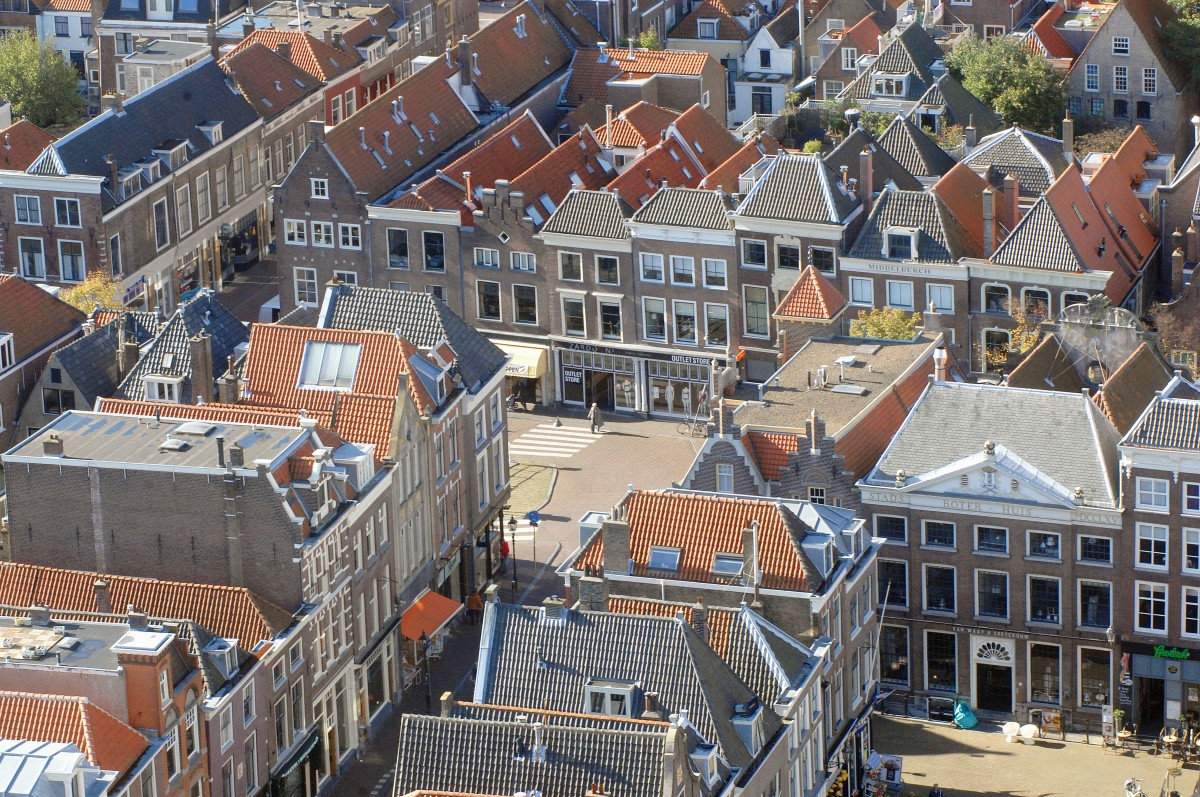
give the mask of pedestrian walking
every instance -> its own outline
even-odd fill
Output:
[[[944,792],[936,782],[931,789],[929,793],[929,797],[944,797]]]
[[[591,433],[596,434],[603,429],[604,421],[602,415],[597,403],[592,403],[588,414],[588,418],[590,422],[590,429]]]
[[[483,608],[483,601],[478,591],[473,589],[468,597],[466,605],[467,607],[468,621],[471,626],[475,625],[480,618]]]

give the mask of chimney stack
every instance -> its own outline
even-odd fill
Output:
[[[692,608],[692,612],[691,625],[693,629],[707,644],[709,640],[708,611],[699,596]]]
[[[38,604],[33,604],[29,610],[30,619],[33,624],[37,625],[48,626],[50,623],[50,612],[49,607]]]
[[[632,561],[630,557],[630,530],[627,522],[609,519],[603,522],[601,530],[603,549],[603,567],[606,572],[616,572],[627,575],[632,571]]]
[[[276,52],[285,60],[291,62],[291,41],[284,39],[278,42],[276,46]]]
[[[215,383],[213,373],[211,338],[208,334],[201,332],[189,339],[190,361],[190,374],[191,388],[193,399],[204,404],[214,403]]]
[[[229,463],[232,468],[244,468],[245,464],[244,455],[244,450],[240,444],[235,442],[229,446]]]
[[[640,718],[647,720],[662,720],[663,716],[660,705],[660,696],[658,692],[646,692],[643,694],[644,710]]]
[[[591,573],[580,578],[578,583],[579,597],[579,605],[582,610],[600,612],[607,611],[607,593],[608,585],[601,568],[599,572]]]
[[[459,55],[459,75],[461,87],[466,88],[473,85],[473,80],[471,50],[471,40],[464,35],[458,43]]]
[[[133,604],[128,604],[127,611],[127,619],[128,625],[131,630],[146,630],[149,625],[149,617],[146,613],[137,611]]]
[[[49,457],[60,457],[64,456],[64,445],[60,436],[56,433],[51,432],[43,440],[43,455]]]
[[[96,612],[107,614],[111,614],[112,610],[110,590],[110,583],[105,579],[97,579],[94,583],[94,587],[96,607]]]
[[[873,200],[873,155],[870,146],[864,146],[859,155],[859,183],[864,217],[870,213]]]
[[[750,578],[753,589],[753,600],[751,607],[756,609],[761,608],[761,602],[759,596],[759,584],[760,580],[758,535],[759,529],[759,524],[757,520],[752,520],[749,526],[743,530],[743,575]]]
[[[994,254],[995,246],[995,191],[989,186],[983,190],[982,195],[983,248],[983,258],[989,258]]]
[[[1068,113],[1064,118],[1062,122],[1063,135],[1062,139],[1063,153],[1068,163],[1074,162],[1074,137],[1073,122]]]
[[[445,718],[451,716],[455,702],[453,692],[447,691],[442,693],[440,700],[441,712],[441,717]]]
[[[1019,204],[1020,188],[1019,180],[1013,174],[1007,174],[1003,182],[1004,200],[1007,211],[1008,218],[1002,218],[1001,220],[1009,230],[1013,229],[1020,217],[1020,208]]]
[[[973,114],[971,114],[967,125],[964,131],[964,143],[967,155],[977,146],[978,140],[978,131],[974,124]]]
[[[543,604],[543,622],[550,623],[562,624],[566,620],[567,610],[565,600],[556,596],[551,596],[544,599]]]
[[[243,16],[242,28],[243,38],[246,38],[252,36],[255,30],[255,26],[251,15],[248,13]]]
[[[947,378],[947,373],[946,366],[948,358],[948,354],[945,345],[941,344],[935,350],[933,356],[935,370],[934,372],[935,380],[939,382],[945,382]]]
[[[1171,255],[1171,297],[1172,301],[1182,295],[1184,284],[1184,254],[1181,248],[1176,248]]]
[[[613,105],[609,104],[608,103],[605,107],[606,122],[604,146],[605,148],[611,150],[612,144]]]

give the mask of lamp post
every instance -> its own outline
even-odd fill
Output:
[[[511,582],[512,594],[512,600],[514,604],[516,603],[518,582],[517,559],[515,549],[517,521],[515,517],[510,515],[509,523],[510,541],[510,553],[512,560]]]
[[[432,713],[432,706],[433,702],[430,669],[430,655],[431,641],[426,632],[422,632],[419,640],[423,648],[424,654],[423,664],[426,687],[426,695],[427,713]]]

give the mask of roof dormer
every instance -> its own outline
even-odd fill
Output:
[[[595,715],[629,718],[639,716],[635,702],[641,693],[641,683],[635,682],[596,680],[589,678],[584,685],[584,713]]]
[[[174,172],[188,161],[188,142],[184,140],[173,139],[162,143],[151,152]]]
[[[219,121],[212,121],[199,124],[198,129],[202,132],[211,144],[215,146],[223,141],[223,122]]]
[[[735,705],[735,711],[731,721],[749,752],[753,756],[757,755],[764,743],[763,707],[756,698],[747,703]]]
[[[872,95],[879,97],[906,97],[908,82],[910,76],[906,74],[891,74],[880,72],[874,75],[872,81]]]
[[[885,229],[881,254],[888,259],[899,260],[918,260],[918,245],[919,233],[918,229],[893,226]]]
[[[706,786],[713,787],[720,778],[719,761],[717,747],[713,744],[703,743],[697,745],[689,755],[695,769]]]

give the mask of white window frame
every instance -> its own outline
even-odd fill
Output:
[[[362,250],[361,229],[361,225],[357,224],[339,223],[338,228],[338,243],[340,248],[352,250]]]
[[[770,304],[770,292],[767,287],[747,284],[743,284],[742,289],[743,315],[743,334],[749,338],[769,340],[771,335],[770,319],[771,315]],[[747,297],[747,290],[763,291],[763,302],[765,306],[766,333],[751,332],[749,328],[749,314],[747,310],[750,303]]]
[[[672,300],[671,306],[672,336],[677,345],[695,346],[699,345],[700,335],[698,309],[697,302],[690,300]],[[691,338],[681,338],[678,334],[678,323],[680,316],[679,307],[691,305],[691,317],[693,321],[693,330]]]
[[[696,279],[695,258],[684,255],[671,255],[669,258],[670,284],[688,287],[696,287]],[[690,274],[690,281],[685,281],[676,279],[676,265],[677,261],[680,265],[687,265],[687,274]]]
[[[336,243],[334,226],[334,222],[322,221],[311,221],[311,246],[319,248],[334,248]]]
[[[1169,510],[1169,501],[1170,487],[1168,479],[1138,476],[1135,481],[1135,506],[1137,510],[1163,514],[1167,514]]]
[[[666,264],[664,256],[659,253],[643,252],[639,254],[639,266],[640,280],[647,283],[662,284],[665,282]],[[647,262],[653,263],[657,259],[657,269],[659,276],[658,278],[647,277]]]
[[[196,184],[196,205],[198,217],[198,222],[202,224],[208,221],[212,216],[210,176],[208,172],[202,172],[197,175]]]
[[[953,314],[954,310],[954,286],[950,284],[928,283],[926,287],[927,300],[925,306],[933,304],[936,312]],[[935,294],[944,294],[943,298],[948,297],[950,301],[946,304],[939,304]]]
[[[903,310],[907,312],[913,312],[915,308],[914,286],[912,281],[904,280],[892,280],[886,280],[886,292],[887,306],[890,308]],[[907,288],[908,298],[908,304],[898,304],[893,301],[893,288],[900,290]]]
[[[24,195],[18,194],[14,196],[14,211],[17,224],[32,226],[41,226],[41,221],[42,217],[40,205],[40,197],[35,195]],[[21,220],[22,212],[19,201],[24,199],[25,207],[25,219]]]
[[[1113,93],[1120,94],[1128,94],[1128,64],[1120,64],[1112,66]]]
[[[1135,569],[1143,570],[1166,571],[1169,566],[1170,530],[1168,525],[1137,522],[1135,526]],[[1162,564],[1156,564],[1152,562],[1148,564],[1142,561],[1142,542],[1145,538],[1153,543],[1161,542],[1162,554]],[[1156,552],[1151,550],[1151,557],[1155,556]]]
[[[701,258],[701,266],[703,287],[707,289],[726,290],[728,287],[728,274],[727,261],[719,258]],[[709,264],[719,264],[720,284],[711,283],[709,279],[709,272],[708,268]]]
[[[537,326],[540,319],[540,315],[538,311],[537,287],[533,285],[521,284],[513,284],[510,289],[510,298],[512,302],[512,323],[519,325],[530,326]],[[526,321],[520,320],[518,313],[517,294],[517,288],[531,288],[534,292],[534,321]]]
[[[325,178],[310,178],[310,199],[329,199],[329,180]]]
[[[473,247],[473,265],[478,268],[499,269],[500,265],[500,250],[488,247]]]
[[[1115,56],[1128,56],[1130,53],[1130,37],[1126,36],[1113,36],[1111,43],[1111,53]],[[1118,46],[1120,42],[1122,46]]]
[[[1161,583],[1138,580],[1135,582],[1134,599],[1134,628],[1137,633],[1160,636],[1168,635],[1169,603],[1169,585]],[[1141,625],[1141,611],[1142,591],[1143,587],[1150,589],[1153,593],[1161,595],[1162,609],[1161,615],[1162,629],[1157,629]],[[1157,601],[1157,598],[1153,596],[1149,599]]]
[[[497,323],[503,321],[502,303],[501,299],[502,293],[501,285],[498,281],[492,280],[484,280],[480,279],[475,282],[476,319],[485,322]],[[495,296],[497,304],[497,309],[495,317],[482,316],[482,298],[481,289],[484,285],[493,287],[495,291]]]
[[[709,347],[726,348],[729,343],[729,334],[730,330],[728,305],[724,304],[704,302],[704,326],[703,330],[704,340],[704,345]],[[720,311],[724,313],[725,331],[725,340],[714,342],[709,339],[708,334],[710,327],[710,308],[720,308]]]
[[[769,268],[767,240],[746,238],[741,240],[740,250],[741,258],[741,267],[747,269],[763,271]],[[748,262],[747,251],[748,246],[752,246],[756,248],[761,247],[762,251],[762,265]]]
[[[319,302],[319,287],[316,268],[298,267],[293,268],[293,286],[297,304],[304,306],[315,307]],[[309,283],[308,275],[311,275],[311,281],[313,288],[312,293],[313,297],[312,301],[305,301],[301,299],[301,282]]]
[[[1089,63],[1084,65],[1085,82],[1084,91],[1089,92],[1100,92],[1100,69],[1099,64],[1093,64]]]
[[[180,238],[191,233],[193,228],[193,222],[191,210],[191,190],[190,185],[186,184],[176,189],[176,206],[177,228]]]
[[[82,227],[82,217],[80,201],[76,198],[66,197],[55,197],[53,201],[54,205],[55,219],[55,227],[78,228]],[[60,220],[60,215],[59,206],[61,202],[64,209],[68,220],[64,222]],[[70,223],[70,218],[72,211],[78,220],[75,224]]]
[[[171,235],[169,227],[169,210],[167,206],[167,199],[163,198],[153,203],[151,218],[151,226],[155,236],[156,250],[160,252],[171,245]],[[164,241],[158,241],[158,234],[157,225],[155,221],[155,216],[159,207],[162,208],[164,223]]]
[[[719,34],[719,20],[715,19],[697,19],[697,36],[699,39],[716,40]]]
[[[668,342],[670,339],[670,319],[668,313],[668,307],[667,300],[659,297],[642,297],[642,336],[644,340],[658,342]],[[660,337],[653,337],[649,335],[647,322],[648,314],[647,303],[651,301],[662,303],[663,329],[663,335]]]
[[[874,280],[868,277],[855,277],[851,276],[849,280],[850,303],[855,305],[867,307],[874,307],[874,298],[873,294]],[[866,293],[869,299],[865,301],[861,298],[860,290],[866,287]]]
[[[716,490],[718,493],[731,494],[734,492],[734,469],[732,464],[726,463],[718,463],[715,467],[715,474]]]
[[[1200,528],[1183,527],[1181,536],[1183,541],[1183,548],[1180,566],[1183,573],[1200,574]],[[1189,567],[1189,547],[1195,548],[1195,556],[1191,557],[1196,561],[1197,567]]]
[[[1181,592],[1180,635],[1185,638],[1200,639],[1200,587],[1190,586],[1183,586]],[[1187,631],[1188,621],[1188,612],[1189,604],[1194,606],[1195,610],[1197,630],[1193,632]]]
[[[562,314],[563,330],[563,335],[576,338],[588,338],[587,332],[588,326],[587,322],[586,303],[585,294],[573,292],[569,294],[564,294],[560,296],[560,309]],[[565,307],[568,301],[579,302],[583,324],[583,330],[579,333],[570,332],[567,327],[567,315]]]
[[[510,254],[510,262],[511,270],[527,273],[536,273],[537,270],[535,253],[518,251],[512,251]],[[526,262],[530,267],[525,267]]]
[[[842,71],[853,72],[857,72],[857,63],[858,55],[856,47],[848,47],[843,43],[841,50],[841,65]]]
[[[308,241],[308,225],[306,221],[293,219],[285,219],[284,230],[284,243],[288,245],[302,246],[306,246]]]
[[[83,241],[78,240],[60,239],[57,243],[60,277],[61,281],[71,283],[79,283],[86,279],[87,272],[86,257],[86,250]],[[80,268],[77,276],[69,278],[65,270],[65,256],[63,252],[63,248],[64,244],[75,244],[79,246],[80,258]]]
[[[1142,71],[1142,83],[1141,96],[1157,97],[1158,71],[1156,67],[1145,67]]]

